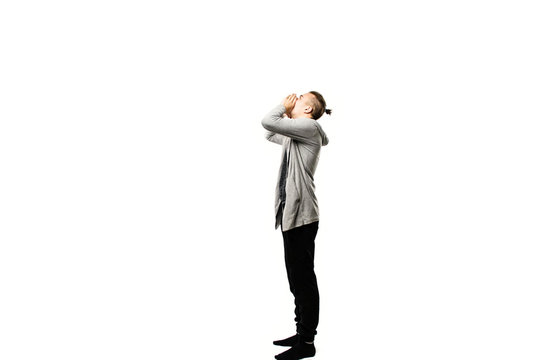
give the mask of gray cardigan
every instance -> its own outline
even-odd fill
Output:
[[[284,105],[280,104],[270,111],[262,120],[262,126],[267,130],[265,135],[267,140],[282,146],[281,159],[287,150],[289,157],[289,163],[285,190],[287,196],[283,213],[282,231],[287,231],[293,228],[312,223],[319,220],[319,212],[317,200],[315,193],[314,175],[317,167],[321,147],[328,144],[329,140],[318,121],[310,118],[301,118],[291,119],[283,116],[286,110]],[[279,227],[282,219],[278,216],[280,208],[279,180],[282,164],[278,173],[278,180],[275,191],[275,212],[276,216],[275,229]]]

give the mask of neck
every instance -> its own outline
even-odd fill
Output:
[[[307,118],[312,119],[311,115],[307,114],[294,114],[290,117],[293,119],[300,118]]]

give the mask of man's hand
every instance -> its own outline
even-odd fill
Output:
[[[282,101],[282,103],[285,107],[287,116],[291,117],[291,112],[294,107],[297,100],[296,94],[292,94],[288,96]]]

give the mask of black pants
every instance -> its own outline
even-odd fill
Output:
[[[314,341],[314,337],[317,333],[316,329],[319,321],[319,295],[317,281],[314,269],[315,239],[318,229],[319,220],[315,222],[305,225],[283,232],[285,260],[290,290],[294,296],[295,302],[295,319],[297,331],[302,340],[310,342]]]

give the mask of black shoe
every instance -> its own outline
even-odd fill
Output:
[[[288,350],[275,356],[276,359],[281,360],[296,360],[308,357],[312,357],[315,355],[316,351],[314,344],[308,344],[303,341],[300,341],[294,345]]]
[[[273,341],[274,346],[275,345],[282,346],[291,346],[295,345],[298,341],[299,339],[298,334],[296,334],[286,339],[285,339]]]

